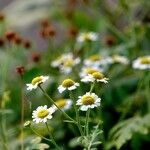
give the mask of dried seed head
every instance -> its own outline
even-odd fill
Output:
[[[25,67],[23,66],[18,66],[16,67],[16,71],[19,75],[23,75],[25,72]]]

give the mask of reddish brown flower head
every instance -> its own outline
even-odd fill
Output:
[[[0,47],[4,46],[5,42],[5,40],[4,39],[0,37]]]
[[[25,72],[25,67],[23,66],[18,66],[16,67],[16,71],[19,75],[23,75]]]
[[[28,40],[24,40],[23,43],[24,47],[27,49],[31,48],[31,42]]]
[[[12,31],[8,31],[5,33],[5,37],[9,42],[14,40],[14,39],[16,35],[16,33]]]
[[[16,35],[14,39],[14,43],[17,45],[20,45],[23,41],[23,39],[18,35]]]
[[[43,19],[41,22],[41,26],[43,27],[47,27],[51,24],[50,23],[48,19]]]
[[[116,44],[116,38],[114,36],[110,35],[108,36],[107,36],[105,40],[105,44],[107,44],[109,46],[114,46],[112,45]]]
[[[1,11],[0,13],[0,22],[4,21],[5,17],[5,16]]]
[[[41,54],[38,52],[33,52],[31,56],[32,60],[32,61],[36,63],[40,61],[41,57]]]
[[[54,37],[56,35],[56,31],[54,27],[52,26],[47,26],[49,27],[42,28],[40,32],[40,34],[42,37],[42,38],[46,39],[52,37]]]
[[[70,27],[68,31],[68,36],[72,38],[76,38],[76,37],[78,33],[78,29],[75,27]]]

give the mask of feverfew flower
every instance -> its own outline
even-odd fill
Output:
[[[77,38],[77,42],[82,42],[80,43],[87,41],[94,41],[98,40],[98,34],[94,32],[83,32],[79,34]]]
[[[112,58],[112,63],[120,63],[125,65],[129,64],[129,60],[125,57],[120,55],[113,55]]]
[[[55,103],[57,106],[63,110],[67,110],[71,108],[72,102],[70,99],[58,99]],[[54,105],[51,107],[56,111],[58,108]]]
[[[132,64],[133,68],[138,69],[145,70],[146,69],[150,69],[150,56],[144,56],[140,57],[133,61],[133,66]]]
[[[55,110],[51,107],[49,108],[48,109],[46,104],[45,106],[40,106],[35,110],[33,111],[32,116],[34,122],[36,123],[45,122],[43,123],[47,122],[47,120],[52,118],[52,114],[53,114]]]
[[[100,61],[104,58],[98,54],[94,54],[96,55],[92,55],[88,58],[84,60],[84,64],[87,66],[99,66],[100,65]]]
[[[66,89],[71,91],[72,90],[76,89],[77,87],[78,85],[79,87],[79,83],[74,82],[72,79],[65,79],[62,83],[58,88],[58,91],[61,93],[66,90]]]
[[[27,86],[27,90],[28,90],[32,91],[30,90],[35,89],[39,86],[38,85],[43,83],[49,79],[49,76],[39,76],[34,78],[33,78],[30,84],[26,84]]]
[[[86,110],[100,106],[100,103],[101,99],[94,93],[87,92],[85,95],[77,97],[79,98],[76,104],[76,105],[80,106],[80,110],[84,111],[88,111]]]
[[[51,67],[58,67],[61,71],[62,72],[67,74],[71,72],[73,67],[80,63],[80,58],[76,57],[78,58],[74,58],[73,54],[71,53],[66,53],[68,54],[64,54],[59,57],[54,61],[53,61],[51,65],[53,66]]]
[[[86,83],[89,82],[96,82],[94,81],[99,82],[108,83],[108,78],[104,77],[104,76],[101,72],[97,71],[98,72],[94,72],[91,74],[89,74],[81,79],[81,81]]]
[[[63,64],[62,62],[62,66],[60,66],[60,69],[62,72],[67,74],[71,72],[73,67],[80,63],[80,59],[78,58],[72,59],[74,58],[71,58],[69,59],[64,60]]]
[[[91,74],[98,71],[102,72],[104,70],[98,67],[95,67],[91,66],[93,67],[90,66],[86,67],[86,66],[82,68],[80,73],[79,74],[81,78],[87,76],[89,74]]]

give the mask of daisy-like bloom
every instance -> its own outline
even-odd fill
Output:
[[[33,78],[30,84],[26,84],[27,86],[27,90],[28,90],[32,91],[30,90],[35,89],[39,86],[38,85],[43,83],[49,79],[49,76],[39,76],[34,78]]]
[[[120,55],[113,55],[112,58],[112,63],[120,63],[125,65],[129,64],[129,60],[125,57]]]
[[[73,54],[71,53],[66,53],[62,55],[57,58],[56,57],[56,61],[55,59],[51,64],[52,67],[59,67],[61,65],[63,65],[61,64],[65,62],[63,61],[65,61],[72,58],[73,60]]]
[[[94,54],[96,55],[92,55],[88,58],[84,60],[84,64],[88,66],[99,66],[100,65],[100,61],[104,58],[98,54]]]
[[[79,87],[79,83],[77,83],[71,79],[65,79],[62,83],[58,88],[58,91],[61,93],[66,90],[66,89],[71,91],[72,90],[76,89],[77,87],[78,85]]]
[[[72,104],[72,101],[69,99],[58,99],[55,103],[58,107],[65,111],[66,110],[70,109]],[[54,105],[52,105],[52,108],[56,111],[58,108]]]
[[[133,66],[132,64],[133,68],[138,69],[145,70],[146,69],[150,69],[150,56],[144,56],[140,57],[133,61]]]
[[[69,58],[71,59],[66,59],[62,64],[62,66],[60,66],[60,69],[62,72],[67,74],[71,72],[73,67],[80,63],[80,59],[78,58],[74,58],[76,59]]]
[[[49,108],[48,109],[46,104],[45,106],[40,106],[35,110],[33,111],[32,116],[34,122],[36,123],[45,122],[43,123],[47,122],[47,120],[52,118],[52,114],[53,114],[55,110],[51,107]]]
[[[80,43],[87,41],[94,41],[98,40],[98,34],[94,32],[83,32],[79,34],[77,38],[77,42],[82,42]]]
[[[108,83],[108,78],[105,77],[101,72],[97,71],[98,72],[94,72],[91,74],[89,74],[81,79],[81,81],[86,83],[89,82],[96,82],[94,81],[99,82]]]
[[[98,71],[103,72],[103,69],[99,67],[94,67],[96,66],[92,67],[94,66],[90,67],[91,66],[88,67],[84,67],[82,68],[80,73],[79,74],[81,78],[87,76],[89,74],[91,74]]]
[[[101,99],[94,93],[87,92],[85,95],[77,97],[79,98],[76,104],[76,105],[80,106],[80,110],[84,111],[88,111],[86,110],[100,106],[100,103]]]
[[[53,61],[51,65],[53,66],[51,67],[58,67],[61,71],[62,72],[67,74],[71,72],[73,67],[80,63],[80,58],[74,58],[73,54],[71,53],[67,53],[69,54],[64,54],[56,59],[57,60]]]

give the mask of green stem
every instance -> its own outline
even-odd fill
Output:
[[[7,143],[7,139],[5,133],[6,133],[5,130],[5,124],[6,126],[5,121],[6,121],[5,118],[4,114],[2,112],[1,121],[1,129],[2,133],[3,145],[4,150],[8,150]]]
[[[40,84],[39,87],[43,93],[47,98],[49,101],[50,99],[50,102],[54,104],[58,109],[61,113],[62,112],[63,115],[74,123],[76,124],[76,121],[70,117],[70,116],[60,109],[54,101],[46,92],[41,86]]]
[[[93,90],[95,85],[95,83],[94,81],[91,85],[90,92],[89,90],[90,94]]]
[[[58,150],[62,150],[60,148],[55,141],[53,135],[52,135],[47,123],[47,121],[45,124],[49,133],[49,135],[51,139],[51,141],[55,146]]]
[[[71,98],[73,102],[73,106],[76,114],[76,117],[77,125],[81,135],[82,137],[84,135],[82,129],[80,121],[79,112],[76,106],[75,100],[72,92],[70,90],[69,96],[70,94],[70,98]]]
[[[30,126],[30,128],[35,134],[43,139],[48,140],[46,141],[52,142],[52,141],[48,139],[41,135],[37,132]]]
[[[84,132],[88,137],[89,131],[89,121],[90,109],[88,109],[86,113],[86,118],[85,123]]]

